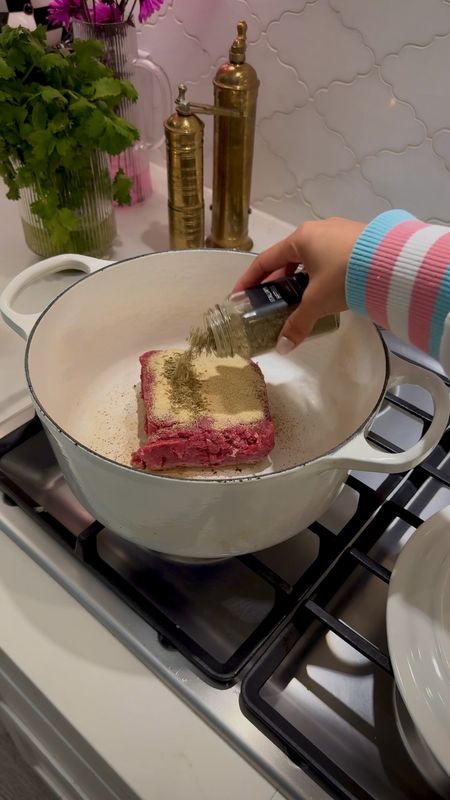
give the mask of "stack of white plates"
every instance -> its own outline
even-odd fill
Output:
[[[401,552],[393,571],[390,583],[387,611],[387,628],[389,649],[396,682],[410,716],[419,733],[444,772],[450,777],[450,506],[433,516],[420,526]]]

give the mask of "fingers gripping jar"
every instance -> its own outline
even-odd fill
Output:
[[[287,319],[299,305],[309,280],[307,273],[299,271],[295,275],[259,285],[230,295],[224,302],[208,310],[205,315],[205,348],[220,357],[230,357],[236,355],[248,358],[266,353],[276,347],[280,333]],[[339,326],[339,314],[325,316],[317,321],[309,336],[315,336],[336,330]]]

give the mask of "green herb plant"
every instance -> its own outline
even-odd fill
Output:
[[[116,110],[123,99],[137,100],[137,92],[129,81],[115,79],[111,70],[101,62],[104,44],[95,40],[75,42],[71,50],[65,49],[54,50],[47,46],[45,28],[41,25],[34,31],[5,27],[0,34],[0,173],[8,188],[7,197],[19,200],[22,187],[32,187],[36,198],[30,209],[41,220],[54,247],[64,249],[80,222],[77,213],[92,185],[92,161],[100,151],[115,155],[128,148],[139,136],[137,129],[126,120],[117,115]],[[112,184],[113,197],[119,204],[130,203],[131,180],[120,169]],[[110,184],[110,176],[105,168],[101,179]]]

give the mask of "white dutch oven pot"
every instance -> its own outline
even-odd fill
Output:
[[[128,466],[131,449],[138,444],[136,389],[139,382],[139,355],[147,349],[183,346],[191,325],[198,324],[205,309],[224,298],[253,258],[251,254],[206,250],[154,253],[114,264],[82,256],[58,256],[39,263],[22,272],[8,285],[1,298],[1,313],[9,325],[28,340],[25,363],[26,374],[36,411],[49,437],[65,478],[82,504],[105,526],[146,548],[177,558],[200,559],[226,557],[270,547],[301,531],[322,514],[338,493],[350,469],[402,473],[417,464],[436,446],[448,422],[450,398],[442,381],[436,376],[387,353],[379,333],[369,321],[346,312],[336,333],[310,340],[287,359],[272,353],[258,359],[268,386],[269,400],[277,429],[277,444],[270,458],[256,468],[193,476],[139,472]],[[402,384],[416,384],[431,393],[434,405],[433,421],[421,439],[404,453],[385,453],[371,445],[365,436],[387,390]],[[14,300],[24,287],[49,273],[75,267],[89,274],[61,294],[42,314],[24,315],[14,310]]]

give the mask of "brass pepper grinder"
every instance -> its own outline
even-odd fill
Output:
[[[203,187],[203,141],[204,123],[193,112],[190,105],[186,100],[186,86],[180,84],[178,97],[175,102],[176,110],[164,123],[166,144],[168,187],[168,205],[170,245],[172,249],[199,248],[204,247],[204,210]]]
[[[248,235],[248,220],[257,93],[259,84],[255,70],[245,62],[246,36],[247,24],[242,20],[237,26],[238,34],[230,49],[230,62],[221,66],[214,79],[215,93],[214,105],[192,103],[186,99],[186,85],[180,84],[175,112],[164,123],[167,159],[169,226],[170,244],[173,249],[196,248],[204,247],[203,150],[204,124],[196,114],[214,115],[214,147],[212,229],[207,246],[250,251],[252,242]]]
[[[217,116],[214,121],[214,157],[212,219],[211,233],[206,242],[207,246],[247,251],[252,248],[253,243],[248,234],[248,216],[250,212],[250,197],[257,97],[259,82],[256,72],[252,66],[245,61],[247,23],[241,20],[237,26],[238,35],[233,42],[229,54],[229,62],[219,67],[214,80],[214,104],[216,108],[238,110],[239,116],[235,117]]]
[[[199,248],[204,247],[204,207],[203,184],[203,146],[204,124],[194,112],[211,115],[239,116],[239,111],[234,109],[220,109],[213,105],[193,103],[186,100],[187,87],[182,83],[178,88],[179,93],[175,103],[176,111],[164,122],[167,160],[169,225],[170,245],[172,249]]]

